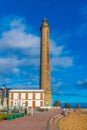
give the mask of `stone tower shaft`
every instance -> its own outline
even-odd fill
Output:
[[[49,42],[49,29],[50,29],[48,24],[47,19],[44,19],[42,25],[40,29],[41,31],[41,45],[40,60],[40,89],[44,89],[45,91],[45,105],[47,103],[51,105],[51,101],[49,101],[49,97],[50,99],[51,98],[51,94],[50,83],[50,53],[49,52],[50,48],[48,47],[50,47]],[[49,96],[50,94],[50,97]]]

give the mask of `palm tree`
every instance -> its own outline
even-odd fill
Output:
[[[80,105],[78,104],[77,103],[76,108],[80,108]]]
[[[60,101],[56,101],[55,104],[56,107],[61,106],[61,102]]]
[[[65,103],[65,108],[70,108],[70,104],[69,103]]]

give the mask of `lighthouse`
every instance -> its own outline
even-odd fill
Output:
[[[50,28],[48,24],[48,22],[46,18],[44,18],[42,22],[42,24],[40,28],[41,33],[41,37],[40,52],[40,89],[43,89],[44,91],[44,101],[45,105],[47,105],[51,106],[51,101],[52,103],[51,99],[52,100],[51,88],[50,83],[50,49],[49,34]]]

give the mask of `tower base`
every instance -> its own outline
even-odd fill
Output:
[[[52,96],[51,91],[46,91],[45,94],[44,100],[45,98],[44,102],[44,105],[47,106],[52,106]]]

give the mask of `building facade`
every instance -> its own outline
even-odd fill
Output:
[[[32,108],[44,106],[44,90],[9,90],[9,106],[14,107],[14,106],[27,108],[30,107],[34,107]]]
[[[8,90],[5,85],[2,85],[1,89],[0,87],[0,109],[8,107],[7,106],[8,100],[7,96],[8,98],[7,92],[8,94]]]
[[[2,86],[2,88],[0,88],[0,98],[6,98],[6,90],[7,92],[6,87]]]
[[[52,100],[51,90],[50,83],[50,53],[49,49],[50,51],[49,38],[49,31],[50,29],[48,24],[47,19],[43,19],[43,21],[40,29],[41,31],[41,41],[40,56],[40,89],[43,89],[44,90],[45,98],[45,105],[47,105],[51,106],[52,102],[51,100]]]

